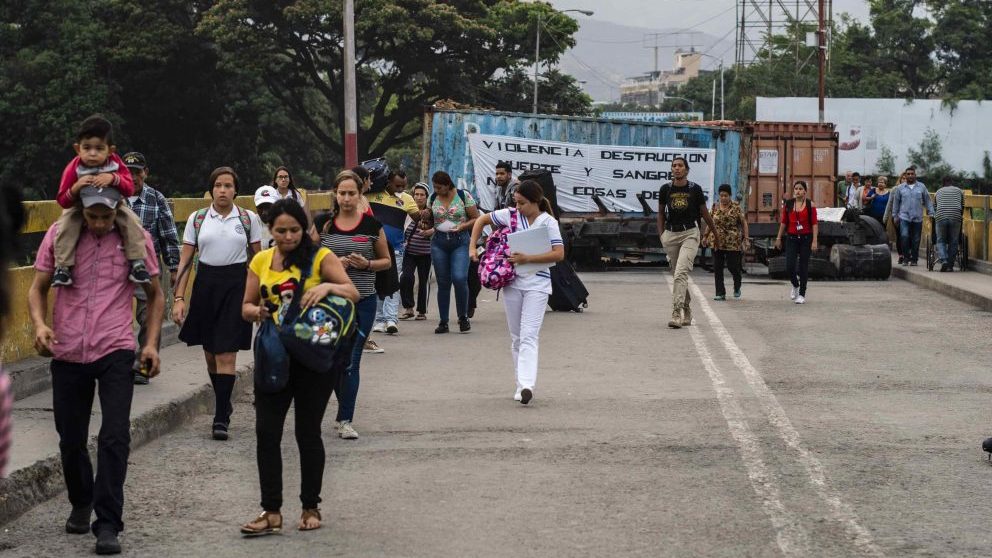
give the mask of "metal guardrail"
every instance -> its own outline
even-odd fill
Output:
[[[0,344],[0,362],[11,363],[35,355],[33,344],[34,332],[27,305],[27,293],[34,276],[34,269],[30,266],[10,268],[8,277],[11,286],[12,304],[11,312],[7,319],[5,337]],[[54,201],[32,201],[24,203],[26,214],[25,224],[21,231],[22,234],[45,232],[61,216],[62,208]],[[169,200],[178,226],[184,223],[190,214],[209,205],[210,198],[174,198]],[[308,203],[312,212],[331,209],[331,193],[308,193]],[[256,211],[252,196],[240,196],[235,201],[240,207]]]

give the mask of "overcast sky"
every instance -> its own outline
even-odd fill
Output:
[[[592,18],[624,25],[660,29],[676,27],[687,28],[695,28],[718,37],[722,36],[734,27],[737,0],[550,0],[551,5],[560,10],[569,9],[582,9],[595,11]],[[833,0],[833,10],[836,18],[842,12],[846,12],[858,19],[867,20],[869,10],[867,0]],[[587,17],[580,14],[571,14],[579,20]]]

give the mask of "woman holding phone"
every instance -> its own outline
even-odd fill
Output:
[[[362,178],[352,171],[343,171],[335,179],[335,208],[330,218],[323,226],[320,232],[321,244],[332,251],[341,261],[347,274],[358,290],[360,297],[356,307],[358,322],[358,332],[352,353],[350,365],[336,388],[339,405],[337,420],[339,436],[344,439],[358,439],[358,434],[353,428],[352,423],[359,386],[359,372],[364,345],[373,325],[377,303],[375,284],[376,272],[389,269],[391,265],[387,242],[381,224],[373,217],[363,211]]]

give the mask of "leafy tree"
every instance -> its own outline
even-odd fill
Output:
[[[54,198],[62,168],[73,155],[70,149],[76,124],[89,113],[102,112],[112,119],[116,117],[115,82],[104,78],[106,66],[101,45],[92,39],[105,32],[90,6],[68,0],[54,1],[29,1],[5,0],[0,6],[0,116],[9,132],[0,138],[0,181],[24,184],[26,198]]]
[[[581,88],[574,77],[553,69],[544,74],[539,81],[538,112],[544,114],[586,115],[590,113],[591,99]],[[480,104],[503,111],[520,112],[531,112],[533,108],[533,78],[525,69],[517,68],[494,81],[492,86],[478,92]]]
[[[879,173],[886,175],[896,175],[895,166],[895,155],[888,146],[883,145],[880,149],[880,153],[876,165]]]
[[[992,46],[988,39],[988,32],[992,25],[992,3],[985,0],[931,0],[927,5],[933,14],[935,21],[932,34],[941,76],[948,97],[955,99],[983,99],[992,96]]]
[[[356,3],[356,63],[360,92],[359,153],[377,157],[391,147],[415,139],[421,133],[417,125],[424,106],[449,97],[466,104],[483,104],[503,75],[512,80],[516,70],[530,63],[539,12],[556,39],[541,43],[541,59],[555,64],[564,50],[574,45],[575,20],[554,11],[549,4],[494,0],[367,0]],[[254,68],[269,89],[330,153],[342,153],[343,103],[341,1],[302,0],[275,2],[268,0],[216,0],[200,24],[200,31],[223,47],[226,64]]]

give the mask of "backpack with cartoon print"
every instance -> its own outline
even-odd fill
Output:
[[[515,267],[510,261],[511,254],[507,236],[517,229],[518,213],[516,209],[510,209],[510,223],[508,227],[503,227],[493,232],[487,239],[484,253],[479,260],[478,272],[481,285],[489,289],[497,291],[510,284],[516,277]]]

